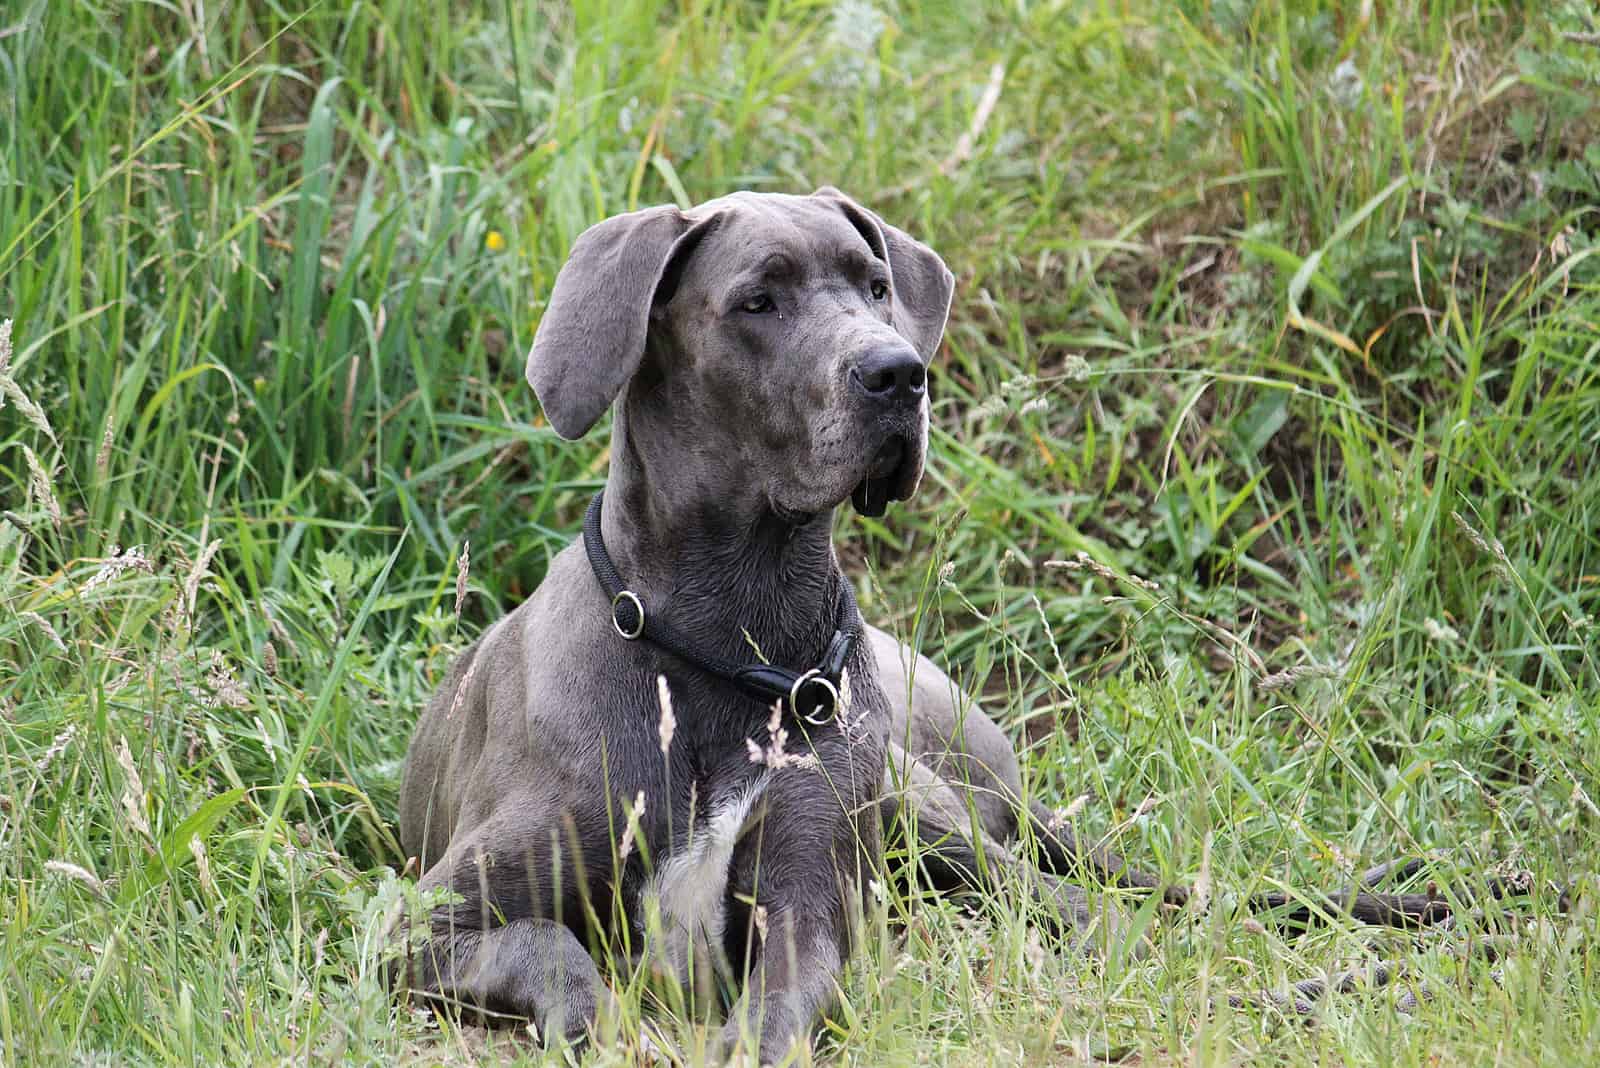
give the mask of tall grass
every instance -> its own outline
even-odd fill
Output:
[[[1600,319],[1595,22],[1586,4],[1241,2],[723,3],[220,4],[19,0],[0,13],[0,316],[13,323],[0,383],[0,1042],[6,1064],[449,1061],[537,1056],[393,1007],[375,979],[381,913],[404,898],[393,826],[398,769],[413,718],[452,653],[534,587],[605,470],[601,443],[558,445],[522,381],[522,360],[564,249],[589,222],[641,204],[835,183],[939,248],[960,278],[955,316],[935,370],[935,448],[923,496],[880,521],[841,517],[838,536],[867,613],[940,658],[1024,744],[1031,788],[1144,864],[1209,889],[1209,908],[1145,915],[1155,952],[1097,963],[1059,952],[1000,897],[957,906],[894,890],[881,903],[818,1050],[852,1063],[1040,1063],[1136,1055],[1152,1063],[1582,1063],[1599,1020],[1590,885],[1600,807]],[[1508,925],[1494,906],[1453,939],[1382,938],[1338,922],[1301,937],[1260,929],[1236,908],[1253,891],[1323,884],[1396,852],[1430,856],[1426,880],[1469,887],[1496,866],[1581,890],[1564,918],[1548,893]],[[1230,1010],[1223,995],[1276,988],[1378,953],[1407,960],[1403,992],[1335,999],[1308,1029],[1259,1004]],[[616,977],[636,1036],[642,1012],[694,1050],[693,1028],[626,974]],[[1509,932],[1494,965],[1462,948],[1484,924]],[[469,595],[457,613],[456,566],[470,542]]]

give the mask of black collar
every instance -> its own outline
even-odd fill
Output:
[[[768,706],[780,701],[812,725],[826,724],[839,712],[841,676],[861,630],[859,612],[847,578],[839,575],[835,630],[818,665],[800,673],[769,664],[728,662],[698,653],[674,630],[647,614],[640,598],[625,586],[606,550],[601,529],[603,491],[597,492],[587,509],[583,527],[585,548],[594,574],[610,599],[613,628],[624,640],[645,640],[695,666],[730,683],[747,696]]]

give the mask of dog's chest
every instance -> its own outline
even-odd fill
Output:
[[[645,885],[643,923],[647,931],[663,940],[662,955],[680,977],[687,976],[691,955],[710,949],[714,954],[721,945],[726,925],[728,882],[735,847],[750,821],[768,783],[768,775],[760,775],[716,802],[706,818],[695,817],[685,843],[667,858]]]

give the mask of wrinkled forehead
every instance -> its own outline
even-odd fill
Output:
[[[865,235],[837,205],[822,198],[741,192],[696,207],[694,216],[717,215],[721,220],[713,233],[697,251],[685,277],[716,290],[756,277],[802,284],[838,277],[857,281],[881,263]]]

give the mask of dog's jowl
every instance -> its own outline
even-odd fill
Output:
[[[590,506],[583,537],[557,556],[537,591],[461,656],[420,720],[409,751],[401,800],[402,843],[420,861],[423,887],[451,890],[407,972],[417,994],[534,1022],[543,1034],[582,1039],[610,997],[590,950],[645,944],[654,969],[738,992],[724,1028],[728,1045],[754,1042],[767,1063],[807,1038],[835,992],[864,888],[878,873],[883,829],[913,831],[925,845],[920,876],[942,887],[1014,879],[1059,925],[1081,931],[1092,925],[1085,895],[1057,878],[1076,860],[1071,843],[1019,800],[1017,760],[1005,736],[936,668],[862,620],[829,540],[833,510],[845,502],[874,517],[916,490],[927,446],[927,367],[941,342],[954,280],[936,253],[835,190],[807,196],[736,194],[691,209],[653,208],[604,220],[579,238],[557,279],[528,361],[528,377],[557,433],[577,439],[614,407],[608,481]],[[1021,865],[1009,850],[1020,820],[1031,822],[1047,872]]]

